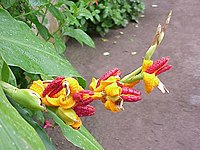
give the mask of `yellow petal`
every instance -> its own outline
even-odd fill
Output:
[[[113,83],[105,87],[105,91],[107,96],[110,96],[114,97],[115,96],[119,96],[120,95],[122,90],[121,87],[118,86],[116,82]]]
[[[47,106],[55,106],[51,104],[47,101],[46,97],[42,97],[44,98],[40,98],[42,99],[42,103],[46,105]]]
[[[113,112],[119,112],[119,110],[116,106],[115,103],[109,100],[107,101],[106,101],[104,105],[106,109],[107,109]]]
[[[66,97],[66,89],[64,87],[63,89],[54,95],[53,94],[53,98],[57,98],[62,95]]]
[[[119,96],[106,96],[106,100],[111,100],[109,101],[115,102],[119,100]]]
[[[60,106],[60,102],[62,99],[66,99],[67,98],[63,95],[60,95],[60,96],[56,98],[52,98],[47,95],[46,98],[46,99],[51,105],[56,106]]]
[[[142,68],[142,72],[145,72],[153,63],[153,61],[151,60],[145,60],[144,58]]]
[[[67,109],[73,107],[75,104],[76,103],[75,100],[73,100],[72,96],[69,96],[63,99],[60,99],[60,106],[64,108],[65,109]]]
[[[96,89],[97,81],[95,78],[92,78],[92,80],[89,86],[89,88],[92,92],[93,91]]]
[[[154,88],[154,87],[158,86],[159,82],[159,79],[154,75],[156,74],[149,74],[145,72],[143,72],[143,79],[146,93],[148,94],[151,93]]]
[[[29,89],[30,89],[36,92],[37,93],[41,96],[42,96],[42,92],[44,91],[44,86],[42,81],[40,80],[36,80],[38,81],[33,81],[33,83],[30,87]]]
[[[76,79],[69,77],[70,78],[65,78],[65,80],[69,82],[70,93],[72,94],[72,95],[78,91],[79,91],[84,89],[81,87]]]
[[[96,92],[100,92],[105,90],[105,87],[115,82],[121,80],[119,79],[121,78],[112,76],[110,77],[106,80],[102,80],[101,79],[100,84],[94,91]]]
[[[78,129],[79,129],[82,124],[82,123],[81,119],[77,116],[76,120],[78,120],[71,125],[72,128],[77,130]]]
[[[103,97],[102,92],[94,92],[94,95],[90,96],[95,100],[102,99]]]

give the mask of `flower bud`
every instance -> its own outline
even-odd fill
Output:
[[[80,120],[76,113],[73,109],[69,108],[70,109],[65,109],[61,107],[58,107],[56,111],[56,114],[64,121],[66,125],[72,125],[78,123],[76,122],[80,122]]]
[[[78,106],[74,107],[74,110],[79,117],[87,116],[91,116],[94,115],[95,111],[95,108],[94,107],[90,105],[85,105],[87,106]]]
[[[9,84],[2,81],[0,81],[0,85],[1,85],[5,93],[9,96],[16,102],[24,107],[28,108],[32,110],[40,110],[44,111],[45,109],[45,107],[41,105],[41,100],[39,94],[38,94],[35,92],[29,89],[19,89]]]

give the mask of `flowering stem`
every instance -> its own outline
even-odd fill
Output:
[[[144,74],[141,73],[137,74],[137,75],[132,77],[128,79],[127,79],[125,83],[130,83],[135,81],[142,80],[143,79],[143,75]]]
[[[140,67],[138,68],[131,73],[127,75],[121,79],[121,82],[125,83],[129,83],[131,79],[133,79],[135,77],[141,72],[142,68],[143,67]],[[134,79],[134,81],[135,81],[135,80]]]

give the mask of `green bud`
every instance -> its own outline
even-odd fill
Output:
[[[145,57],[146,60],[150,60],[157,47],[157,44],[153,45],[151,45],[149,49],[147,51]]]
[[[65,109],[61,107],[58,107],[56,111],[56,113],[67,125],[71,125],[75,123],[73,122],[77,122],[77,117],[76,113],[73,109],[69,108],[70,109]]]
[[[10,96],[15,102],[23,106],[24,107],[28,108],[32,110],[41,110],[43,111],[47,109],[45,107],[41,105],[41,100],[39,95],[35,92],[29,89],[19,89],[5,82],[1,81],[0,80],[0,85],[1,85],[6,95]]]

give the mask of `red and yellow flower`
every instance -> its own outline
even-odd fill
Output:
[[[129,89],[129,91],[133,91],[134,90],[130,88],[125,86],[125,84],[120,82],[120,78],[121,72],[119,71],[120,70],[116,68],[108,72],[99,79],[97,79],[93,78],[91,83],[90,86],[90,90],[94,92],[94,93],[98,93],[99,97],[97,98],[100,99],[104,104],[105,108],[113,112],[118,112],[125,109],[123,107],[123,102],[133,102],[137,101],[141,99],[140,95],[142,94],[139,91],[136,95],[136,92],[127,92],[126,93],[124,89],[126,88],[126,90]]]
[[[89,105],[93,100],[92,98],[96,96],[96,95],[90,93],[84,92],[83,88],[81,87],[76,79],[69,77],[70,78],[58,77],[52,81],[42,81],[40,80],[34,81],[30,88],[32,90],[39,94],[41,97],[43,105],[44,104],[47,106],[52,106],[57,107],[56,109],[56,113],[66,124],[71,126],[76,129],[80,127],[81,123],[81,119],[78,117],[93,115],[95,111],[94,107]],[[81,111],[79,110],[85,110],[83,111],[79,112]]]
[[[172,66],[167,64],[169,60],[169,57],[162,57],[161,59],[154,62],[151,60],[146,60],[144,59],[142,68],[143,78],[145,89],[145,90],[147,94],[151,93],[154,88],[154,87],[158,87],[163,93],[168,92],[169,92],[164,85],[159,79],[157,76],[166,71],[171,69],[172,67]]]

